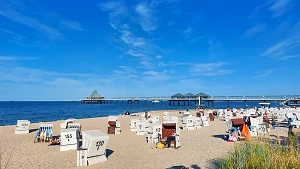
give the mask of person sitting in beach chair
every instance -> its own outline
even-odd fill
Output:
[[[40,139],[43,143],[45,140],[46,135],[45,130],[42,130],[41,134],[40,132]]]
[[[52,131],[51,130],[47,130],[46,132],[46,136],[45,141],[48,142],[52,140],[51,137],[52,139]]]
[[[40,131],[37,131],[34,141],[35,144],[36,140],[38,143],[40,140]]]
[[[173,135],[167,137],[166,144],[168,149],[170,146],[172,141],[174,140],[175,142],[175,137],[176,133],[171,134]]]

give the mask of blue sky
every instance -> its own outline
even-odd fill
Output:
[[[299,69],[300,59],[300,1],[294,0],[259,0],[245,1],[235,0],[231,1],[211,0],[153,0],[143,1],[133,0],[115,1],[91,0],[87,1],[79,0],[68,3],[64,1],[45,1],[23,0],[18,1],[0,0],[0,100],[78,100],[90,94],[96,88],[103,97],[142,96],[167,96],[177,93],[197,93],[202,92],[212,95],[272,95],[299,94],[300,86]]]

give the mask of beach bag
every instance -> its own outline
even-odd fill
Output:
[[[165,145],[159,142],[157,145],[157,148],[164,149],[165,146],[163,146]]]

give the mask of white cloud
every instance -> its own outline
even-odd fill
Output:
[[[32,57],[24,57],[10,56],[0,56],[0,62],[3,61],[15,61],[30,60],[35,60],[38,58]]]
[[[194,32],[194,30],[190,27],[187,28],[182,32],[185,38],[191,38]]]
[[[0,28],[0,32],[2,32],[12,35],[17,38],[21,40],[24,39],[28,38],[24,36],[23,36],[11,31],[6,29]]]
[[[100,4],[101,9],[109,12],[109,23],[111,27],[117,31],[117,37],[112,38],[119,48],[124,53],[131,56],[139,57],[140,61],[139,62],[139,66],[143,68],[149,69],[149,67],[153,68],[153,64],[150,62],[151,58],[157,56],[159,50],[157,46],[150,41],[152,40],[146,40],[145,38],[136,35],[135,30],[131,27],[130,22],[135,20],[129,18],[133,15],[130,15],[130,9],[132,8],[127,8],[126,3],[119,1],[108,1],[108,2]],[[156,29],[155,20],[152,9],[154,5],[148,4],[145,2],[141,2],[134,7],[133,11],[139,14],[140,23],[144,31],[151,31]]]
[[[256,25],[252,27],[247,30],[246,29],[245,36],[248,37],[252,37],[260,33],[264,30],[265,30],[266,26],[266,24],[259,24],[257,25]]]
[[[83,31],[84,30],[80,24],[74,21],[71,21],[63,20],[62,19],[61,24],[70,29],[81,31]]]
[[[167,71],[165,70],[161,72],[155,71],[146,71],[143,73],[147,76],[146,77],[145,76],[146,80],[157,81],[161,80],[165,81],[163,80],[168,80],[169,78],[168,74],[167,76]]]
[[[234,71],[233,70],[225,69],[222,68],[223,66],[227,64],[227,63],[222,62],[219,62],[215,63],[206,63],[196,64],[192,66],[189,70],[192,73],[196,75],[211,76],[223,75],[230,74]]]
[[[266,70],[255,73],[257,74],[252,77],[254,78],[262,78],[267,77],[273,73],[274,73],[274,70],[272,69],[268,69]]]
[[[142,68],[148,68],[146,69],[153,68],[153,64],[150,62],[148,58],[144,58],[144,59],[140,61],[140,65],[144,67]]]
[[[221,43],[220,41],[209,40],[208,43],[208,50],[210,50],[214,49],[222,44]]]
[[[134,37],[130,31],[123,31],[121,36],[120,39],[124,41],[127,44],[131,45],[135,47],[139,47],[145,45],[145,40],[142,38],[138,38]]]
[[[126,52],[128,55],[129,55],[137,57],[141,57],[145,56],[145,55],[137,51],[135,51],[131,49]]]
[[[156,58],[159,59],[163,57],[164,56],[158,55],[157,54]]]
[[[124,22],[123,24],[122,18],[126,17],[128,15],[128,11],[125,3],[121,1],[108,1],[104,3],[100,3],[100,8],[104,11],[109,11],[109,23],[112,28],[118,31],[122,31],[122,24],[124,27]]]
[[[154,12],[151,6],[146,2],[140,2],[140,3],[136,5],[135,10],[138,13],[140,22],[139,23],[144,31],[147,32],[153,31],[153,30],[157,29],[158,25],[157,23],[157,19],[154,15]]]
[[[57,38],[62,38],[63,36],[59,31],[53,28],[42,23],[35,19],[28,16],[26,16],[12,9],[0,9],[0,16],[2,16],[12,20],[18,23],[23,25],[37,30],[43,34],[47,35],[50,38],[56,39]]]
[[[272,17],[275,18],[276,18],[286,13],[290,4],[292,0],[266,0],[265,2],[256,7],[254,11],[248,18],[249,19],[254,19],[254,18],[259,16],[260,11],[263,11],[261,10],[266,9],[272,12]]]
[[[286,12],[287,8],[287,7],[291,1],[292,0],[274,0],[274,3],[272,5],[269,9],[270,10],[273,12],[273,16],[274,18],[278,17],[282,15]]]
[[[294,51],[295,48],[300,46],[300,35],[298,38],[297,36],[295,37],[285,39],[270,47],[261,55],[264,56],[268,56],[272,58],[280,60],[284,60],[294,58],[296,58],[295,54],[298,52]]]
[[[287,56],[283,56],[278,59],[281,60],[285,60],[290,59],[297,58],[300,56],[298,55],[285,55]]]

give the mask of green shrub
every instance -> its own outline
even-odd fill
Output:
[[[218,168],[223,169],[278,169],[276,168],[283,169],[300,169],[300,144],[299,140],[300,136],[298,134],[294,136],[289,136],[288,143],[284,146],[272,143],[268,141],[262,141],[254,140],[248,141],[241,143],[236,144],[232,152],[228,155],[227,155],[222,159],[218,161]]]

